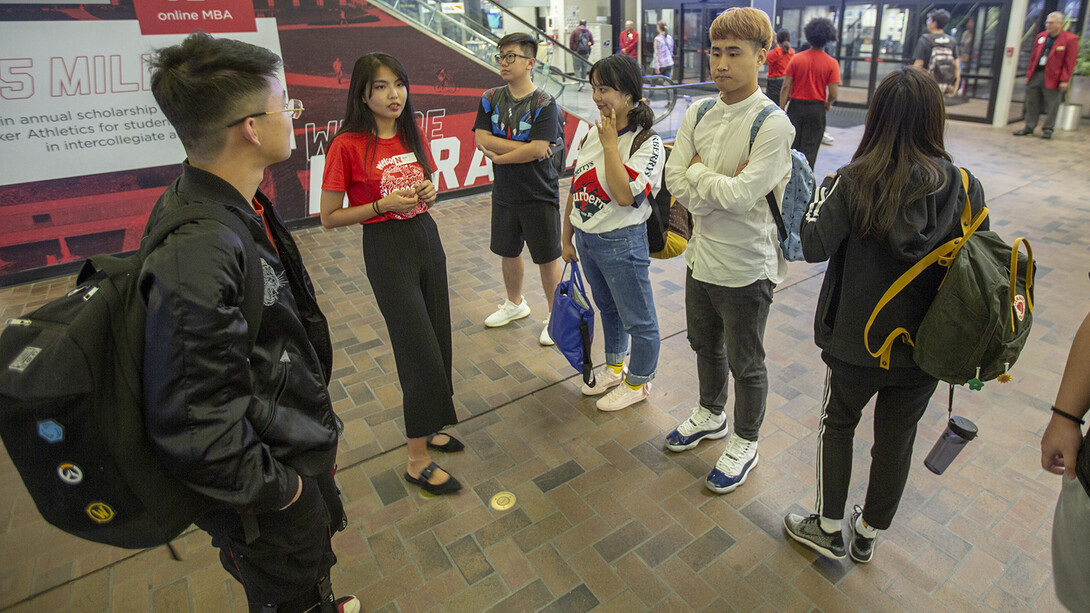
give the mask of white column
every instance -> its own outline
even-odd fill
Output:
[[[992,126],[1002,127],[1007,125],[1010,114],[1011,99],[1014,90],[1021,39],[1027,7],[1027,0],[1012,0],[1010,8],[1010,14],[1005,45],[1001,63]]]

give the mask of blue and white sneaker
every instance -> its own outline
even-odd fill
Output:
[[[706,487],[715,493],[722,494],[731,492],[744,483],[749,473],[759,460],[757,452],[757,442],[750,441],[743,439],[736,434],[732,434],[728,442],[727,447],[706,480]]]
[[[692,410],[692,415],[666,436],[665,447],[673,452],[680,452],[694,448],[704,439],[712,440],[722,438],[728,435],[729,431],[725,411],[717,415],[705,408],[699,406]]]

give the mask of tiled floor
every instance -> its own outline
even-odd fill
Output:
[[[920,425],[914,468],[894,527],[881,535],[873,564],[828,562],[785,540],[780,519],[789,511],[808,512],[814,500],[816,432],[824,370],[812,341],[812,316],[823,267],[793,263],[787,281],[778,287],[766,337],[772,394],[760,444],[762,462],[742,488],[721,498],[704,490],[703,479],[723,448],[722,440],[679,455],[662,451],[663,437],[695,405],[695,362],[684,333],[682,260],[656,261],[651,271],[664,339],[653,399],[626,411],[605,415],[580,396],[574,373],[556,351],[536,344],[545,305],[536,272],[529,272],[526,287],[534,316],[501,329],[488,330],[480,323],[501,299],[498,260],[487,251],[488,195],[442,202],[436,212],[448,254],[454,326],[455,388],[466,452],[437,459],[470,487],[458,496],[426,500],[401,480],[404,456],[398,385],[384,325],[374,305],[360,257],[358,231],[309,229],[297,233],[337,340],[334,403],[346,423],[338,475],[352,525],[336,537],[335,591],[358,594],[368,611],[683,611],[941,611],[1058,611],[1050,576],[1049,538],[1058,478],[1040,470],[1038,445],[1074,329],[1087,311],[1090,229],[1089,132],[1059,133],[1054,142],[1012,138],[1009,130],[958,122],[949,126],[948,143],[957,161],[973,170],[984,182],[995,229],[1008,237],[1025,234],[1033,243],[1038,266],[1034,335],[1007,385],[989,383],[982,392],[957,391],[957,410],[977,422],[982,433],[940,478],[921,465],[946,416],[940,393]],[[125,551],[84,543],[43,524],[5,454],[0,459],[0,606],[13,611],[245,611],[241,588],[220,568],[207,536],[195,530],[181,538],[185,561],[171,561],[166,549]],[[0,317],[9,318],[69,288],[70,278],[0,290]],[[830,129],[837,143],[821,150],[817,170],[828,173],[849,159],[862,128]],[[860,501],[869,460],[870,422],[866,418],[859,431],[852,502]],[[502,489],[518,496],[513,510],[493,512],[487,501]]]

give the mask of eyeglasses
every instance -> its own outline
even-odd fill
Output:
[[[528,60],[535,59],[535,58],[514,53],[508,53],[506,54],[495,54],[493,57],[496,63],[502,65],[506,65],[512,63],[516,58],[520,58]]]
[[[247,119],[284,112],[291,112],[291,119],[298,119],[304,110],[303,103],[297,99],[288,99],[286,108],[278,110],[259,112],[248,115],[231,123],[227,124],[227,129],[243,122]]]

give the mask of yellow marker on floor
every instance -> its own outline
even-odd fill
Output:
[[[508,510],[514,507],[517,501],[516,497],[512,492],[502,491],[493,496],[490,503],[493,510],[502,511]]]

